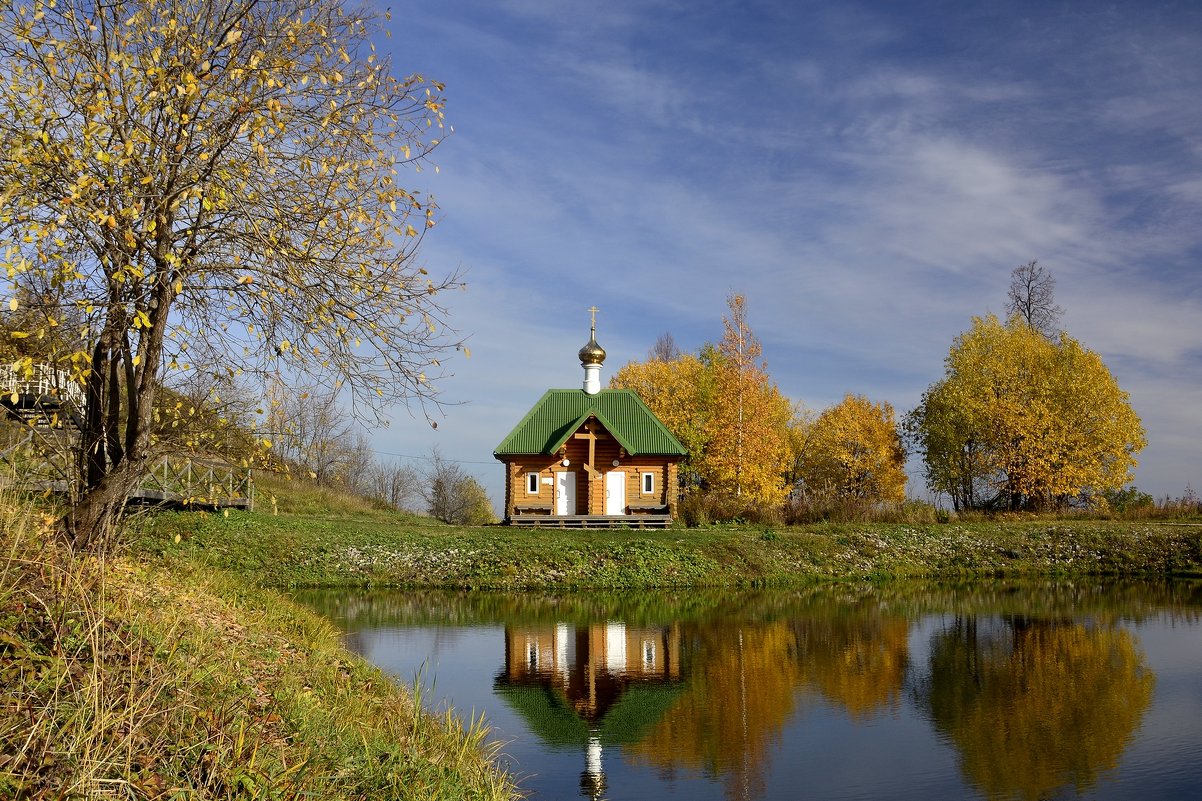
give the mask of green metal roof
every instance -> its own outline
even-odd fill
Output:
[[[591,396],[580,389],[550,389],[543,396],[494,451],[494,456],[539,454],[552,455],[591,416],[596,417],[630,455],[686,455],[686,450],[650,410],[633,390],[608,389]]]
[[[635,682],[625,683],[615,703],[601,716],[598,729],[590,730],[590,724],[584,720],[560,691],[539,682],[512,684],[501,675],[494,684],[494,692],[522,717],[529,727],[545,744],[556,750],[573,750],[585,745],[594,730],[604,745],[633,745],[645,739],[652,729],[672,708],[685,689],[683,683]]]

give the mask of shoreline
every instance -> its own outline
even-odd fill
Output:
[[[485,597],[480,589],[562,596],[562,604],[584,604],[580,614],[610,598],[631,598],[630,589],[710,589],[724,597],[731,588],[902,585],[910,579],[984,585],[999,578],[1202,577],[1202,521],[1034,520],[935,524],[852,524],[797,527],[740,526],[662,530],[581,530],[454,527],[395,513],[309,514],[162,512],[129,520],[125,555],[107,559],[71,554],[56,546],[37,511],[5,506],[0,533],[8,558],[0,561],[0,615],[11,622],[11,634],[0,646],[0,665],[29,680],[12,690],[18,703],[0,717],[0,743],[17,757],[0,765],[0,791],[57,792],[65,787],[120,782],[153,793],[240,785],[261,794],[302,792],[329,799],[387,794],[405,799],[444,796],[487,799],[514,798],[514,779],[495,763],[484,720],[420,712],[420,688],[406,688],[346,649],[332,624],[283,591],[305,587],[458,590],[468,605],[524,602]],[[65,728],[80,721],[71,710],[90,704],[104,715],[86,722],[85,754],[61,749]],[[126,743],[134,728],[147,749],[128,751]],[[95,761],[89,754],[109,749],[121,759]],[[57,685],[37,679],[48,669],[61,672]],[[80,621],[67,627],[51,625],[58,618]],[[46,686],[59,686],[54,697],[42,697]]]
[[[1202,576],[1202,521],[1012,520],[964,523],[908,524],[824,524],[801,527],[745,526],[651,530],[518,529],[503,526],[451,527],[418,518],[354,516],[274,516],[258,513],[215,515],[172,513],[154,517],[132,543],[138,553],[231,571],[260,586],[287,588],[342,587],[544,590],[798,586],[816,583],[911,578],[982,578],[1048,576]]]
[[[0,798],[101,797],[123,787],[122,795],[140,798],[305,798],[327,801],[368,798],[508,800],[518,797],[514,780],[496,761],[498,747],[483,718],[422,707],[422,687],[407,686],[347,650],[335,625],[274,589],[254,586],[236,573],[193,563],[149,559],[143,554],[99,556],[75,553],[57,543],[48,526],[54,518],[0,502],[0,673],[6,677],[7,704],[0,706]]]

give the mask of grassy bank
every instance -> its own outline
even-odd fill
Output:
[[[656,530],[580,530],[447,527],[425,519],[377,514],[295,515],[232,512],[227,515],[174,514],[157,516],[138,536],[136,546],[141,552],[232,571],[264,586],[367,586],[542,589],[700,586],[785,585],[837,580],[919,577],[1103,574],[1202,575],[1202,523],[1037,520],[913,525],[878,524],[819,525],[804,527],[721,527]]]
[[[57,546],[35,511],[0,502],[0,780],[0,797],[255,798],[499,799],[512,796],[512,783],[490,765],[483,726],[423,711],[412,696],[341,647],[337,633],[324,619],[295,605],[271,587],[365,586],[537,589],[786,585],[912,577],[979,580],[984,576],[1202,575],[1202,524],[1195,521],[1133,522],[1039,520],[912,525],[865,524],[793,528],[717,527],[698,529],[586,531],[456,527],[329,498],[297,494],[256,513],[161,513],[134,520],[128,533],[129,556],[106,560],[74,555]]]
[[[379,672],[344,650],[332,625],[272,591],[252,586],[240,576],[186,561],[81,558],[53,545],[42,518],[31,510],[0,504],[0,779],[1,798],[271,799],[500,799],[512,796],[511,783],[488,763],[483,726],[427,712]]]

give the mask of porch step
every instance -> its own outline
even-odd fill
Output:
[[[672,518],[669,514],[609,515],[562,515],[564,516],[527,514],[513,516],[506,520],[507,525],[523,527],[560,528],[664,528],[670,525]]]

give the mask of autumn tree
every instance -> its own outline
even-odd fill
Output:
[[[798,459],[799,489],[805,496],[814,499],[830,498],[864,504],[901,502],[905,496],[906,475],[904,471],[905,455],[891,405],[887,403],[874,404],[865,397],[848,394],[840,403],[823,411],[810,426]]]
[[[1028,263],[1017,267],[1012,271],[1010,284],[1008,291],[1007,317],[1018,316],[1032,329],[1052,339],[1056,335],[1058,321],[1065,310],[1054,302],[1055,279],[1050,271],[1033,260]]]
[[[748,324],[744,297],[733,294],[728,300],[729,315],[724,318],[724,336],[720,343],[703,347],[698,355],[681,353],[674,343],[661,337],[647,362],[626,364],[611,380],[610,387],[634,390],[689,452],[680,472],[693,476],[702,490],[736,498],[738,505],[774,507],[783,499],[790,452],[788,430],[793,408],[769,377],[760,344]]]
[[[700,463],[700,471],[711,490],[729,493],[750,504],[776,506],[787,492],[784,481],[789,455],[787,428],[792,415],[791,405],[768,376],[766,363],[761,359],[762,347],[749,326],[744,296],[733,294],[728,299],[729,315],[723,318],[724,336],[717,346],[703,350],[703,359],[713,372],[713,403],[707,426],[707,447]]]
[[[696,475],[708,441],[708,420],[712,410],[713,376],[697,356],[678,352],[676,357],[669,360],[654,358],[644,362],[631,362],[619,369],[610,382],[610,388],[632,389],[683,445],[688,454],[680,469],[683,476]]]
[[[1119,488],[1130,481],[1136,453],[1147,443],[1140,420],[1100,357],[1064,333],[1053,343],[1017,317],[1004,325],[993,316],[974,318],[972,328],[956,338],[947,358],[945,377],[927,390],[919,407],[908,416],[906,426],[915,450],[923,457],[929,489],[950,494],[956,509],[1043,508]]]
[[[435,217],[432,201],[398,184],[399,170],[422,162],[442,135],[443,86],[417,75],[398,79],[371,43],[381,21],[341,0],[146,0],[32,0],[0,8],[0,237],[4,267],[14,287],[8,306],[19,306],[24,282],[52,289],[46,325],[81,317],[81,341],[40,356],[71,372],[85,391],[78,489],[62,522],[67,535],[79,546],[102,545],[124,500],[159,449],[151,432],[157,390],[169,372],[216,371],[253,376],[283,374],[304,384],[340,387],[370,413],[373,403],[422,402],[432,398],[431,374],[448,345],[436,294],[458,281],[428,278],[415,259],[417,245]],[[18,365],[32,371],[32,356]]]
[[[786,486],[793,490],[802,484],[802,471],[804,467],[807,450],[817,416],[815,412],[801,403],[795,403],[785,432],[788,451],[788,463],[784,476]]]
[[[1069,787],[1078,796],[1090,793],[1102,773],[1115,768],[1151,701],[1156,679],[1130,632],[1117,627],[1017,618],[1002,620],[969,616],[959,618],[934,637],[930,659],[930,678],[922,699],[938,731],[958,748],[960,765],[965,775],[987,799],[1038,799],[1061,797]]]

